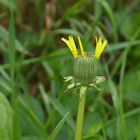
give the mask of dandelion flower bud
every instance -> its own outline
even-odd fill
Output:
[[[76,83],[88,84],[94,81],[95,81],[96,73],[97,73],[97,69],[96,58],[94,56],[90,55],[89,55],[85,57],[79,56],[78,56],[74,63],[74,78]]]
[[[96,83],[99,83],[105,79],[104,77],[97,76],[97,62],[100,58],[101,55],[107,44],[107,40],[102,40],[102,37],[99,37],[99,39],[96,38],[96,45],[95,52],[89,54],[85,52],[83,47],[82,42],[79,36],[77,36],[78,44],[79,42],[79,48],[81,49],[77,49],[76,44],[74,40],[73,36],[69,36],[68,39],[62,38],[62,41],[66,43],[71,52],[73,56],[74,60],[73,76],[70,76],[64,79],[67,81],[71,81],[72,80],[75,82],[71,84],[70,84],[67,89],[70,89],[76,86],[83,85],[95,86],[96,88]]]

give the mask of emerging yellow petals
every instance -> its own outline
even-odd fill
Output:
[[[75,59],[78,57],[78,50],[77,50],[75,42],[73,36],[69,36],[68,39],[62,38],[61,39],[62,41],[66,43],[70,50],[72,54]],[[104,49],[107,44],[107,40],[102,41],[102,37],[100,37],[98,41],[96,37],[96,47],[94,56],[95,56],[98,61]],[[82,42],[80,38],[80,36],[77,36],[78,41],[80,48],[81,55],[80,53],[80,55],[85,58],[87,56],[86,53],[83,48]]]
[[[80,37],[81,36],[77,36],[77,38],[79,43],[81,54],[84,58],[85,57],[85,53],[83,47]]]
[[[72,54],[75,59],[76,57],[77,59],[78,53],[74,40],[72,36],[69,36],[68,39],[62,38],[60,39],[66,43],[72,53]]]
[[[98,41],[96,37],[96,43],[95,56],[97,59],[98,61],[100,57],[100,56],[102,53],[104,49],[107,44],[107,40],[104,40],[102,43],[102,38],[100,37]]]

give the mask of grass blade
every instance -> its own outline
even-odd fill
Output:
[[[60,102],[54,97],[49,95],[50,94],[46,95],[45,92],[45,90],[43,86],[41,84],[39,88],[43,98],[44,98],[43,101],[46,97],[48,101],[48,102],[44,101],[46,102],[44,102],[47,109],[48,110],[50,105],[48,107],[48,103],[49,101],[49,104],[53,104],[52,105],[56,111],[61,115],[59,116],[64,116],[66,113],[67,112]],[[75,124],[72,118],[70,116],[67,121],[66,119],[66,121],[70,127],[74,132],[75,129]]]
[[[21,135],[19,121],[19,113],[17,101],[17,91],[15,86],[16,84],[15,80],[16,80],[15,76],[16,72],[15,65],[16,54],[15,39],[15,35],[14,20],[14,15],[12,9],[10,9],[10,18],[9,33],[9,56],[10,74],[12,82],[11,81],[12,93],[12,105],[15,113],[14,116],[14,126],[13,139],[15,140],[19,140],[21,139]]]
[[[28,106],[22,99],[22,98],[19,97],[18,100],[19,103],[21,108],[22,108],[31,119],[34,123],[34,124],[36,127],[34,128],[37,128],[39,133],[40,133],[40,135],[44,137],[45,140],[47,136],[47,132],[46,134],[44,127],[40,121],[33,112],[33,111],[30,110]]]
[[[69,114],[69,112],[65,114],[65,115],[57,125],[55,128],[52,132],[48,139],[49,140],[55,140],[57,135],[61,129],[64,123],[68,118]]]
[[[99,1],[103,7],[106,11],[109,16],[110,19],[113,27],[112,27],[114,32],[113,36],[114,34],[114,41],[117,41],[118,40],[117,31],[117,27],[116,23],[115,16],[110,6],[107,2],[106,0],[101,0]]]

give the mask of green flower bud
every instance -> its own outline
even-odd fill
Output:
[[[76,83],[88,84],[94,82],[95,80],[96,75],[97,71],[97,65],[96,58],[92,55],[87,55],[87,53],[85,57],[79,56],[75,59],[74,66],[74,78]]]
[[[12,140],[13,128],[13,112],[8,101],[4,95],[0,93],[0,140]]]

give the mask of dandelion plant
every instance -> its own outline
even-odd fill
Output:
[[[97,84],[98,84],[106,79],[102,76],[97,76],[97,61],[99,60],[102,53],[107,44],[107,40],[102,41],[102,37],[99,38],[99,41],[96,37],[96,46],[95,53],[89,53],[85,52],[83,47],[82,42],[79,36],[77,36],[77,38],[80,48],[80,54],[76,46],[73,36],[69,36],[68,39],[62,38],[62,42],[63,41],[66,43],[70,50],[73,56],[74,60],[73,76],[71,76],[65,77],[65,81],[67,82],[71,81],[71,84],[68,85],[67,90],[71,89],[78,86],[79,88],[80,86],[80,94],[78,112],[77,116],[76,129],[75,136],[75,140],[81,140],[82,138],[82,130],[83,124],[84,112],[86,97],[86,91],[89,86],[92,86],[98,89]]]

